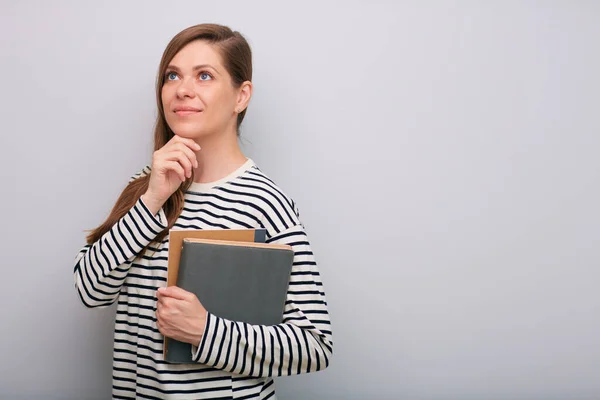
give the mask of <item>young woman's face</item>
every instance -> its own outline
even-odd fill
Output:
[[[209,43],[198,40],[188,44],[173,57],[166,70],[162,92],[162,101],[166,122],[176,135],[193,139],[201,139],[209,135],[218,134],[232,130],[236,131],[237,111],[240,90],[233,87],[231,77],[223,65],[218,51]]]

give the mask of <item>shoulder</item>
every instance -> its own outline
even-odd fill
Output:
[[[145,165],[141,170],[137,171],[134,175],[130,176],[128,183],[130,183],[134,181],[139,178],[140,178],[149,174],[151,170],[151,166],[149,165]]]
[[[269,203],[279,207],[274,208],[282,208],[289,212],[299,216],[299,213],[297,205],[292,197],[288,195],[286,191],[268,175],[260,169],[257,165],[253,165],[240,178],[240,183],[247,185],[249,189],[252,189],[262,194]]]
[[[273,228],[271,234],[275,234],[288,229],[294,226],[301,225],[299,208],[293,198],[286,193],[279,184],[254,164],[233,182],[231,182],[231,186],[234,190],[238,190],[251,198],[254,205],[261,213],[266,226]]]

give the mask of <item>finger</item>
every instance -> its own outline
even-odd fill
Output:
[[[165,161],[163,165],[164,170],[167,171],[172,171],[178,175],[183,183],[186,179],[184,170],[180,163],[176,161]]]
[[[155,313],[157,321],[159,321],[164,322],[167,317],[168,317],[169,313],[169,311],[168,311],[165,307],[157,308],[157,309]]]
[[[176,135],[174,135],[170,142],[177,143],[182,143],[189,147],[191,149],[195,151],[199,151],[201,149],[200,145],[193,140],[188,138],[184,138],[180,136]]]
[[[158,290],[161,294],[163,296],[180,300],[187,300],[191,294],[191,293],[180,288],[176,286],[170,286],[166,288],[159,288]]]
[[[184,169],[186,177],[191,177],[193,164],[185,153],[186,152],[176,149],[168,152],[165,156],[165,160],[174,161],[178,162]]]
[[[185,177],[185,172],[183,168],[179,163],[178,160],[174,160],[174,157],[171,157],[170,152],[162,150],[160,150],[154,154],[153,159],[153,169],[165,173],[170,170],[174,171],[176,173],[181,177]]]
[[[182,143],[175,143],[175,148],[183,152],[190,161],[194,168],[197,168],[198,166],[197,158],[195,152],[186,145]]]

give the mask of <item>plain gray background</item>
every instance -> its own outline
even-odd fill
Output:
[[[180,29],[201,22],[225,23],[245,34],[254,49],[255,91],[243,129],[243,149],[297,201],[320,265],[332,316],[335,347],[331,368],[315,374],[277,379],[280,399],[600,399],[599,185],[600,171],[600,2],[566,1],[530,1],[268,2],[142,1],[2,1],[0,13],[1,147],[3,288],[0,292],[0,399],[104,399],[110,397],[113,309],[87,310],[79,302],[72,281],[73,259],[84,242],[84,233],[104,219],[128,178],[149,161],[155,112],[154,81],[163,47]]]

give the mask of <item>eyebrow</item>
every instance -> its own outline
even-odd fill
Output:
[[[216,72],[218,75],[219,71],[216,68],[209,64],[200,64],[202,65],[197,65],[193,67],[193,70],[194,72],[202,69],[206,69],[209,68]],[[179,68],[177,66],[173,65],[168,65],[167,68],[167,70],[172,70],[177,72],[181,72]]]

